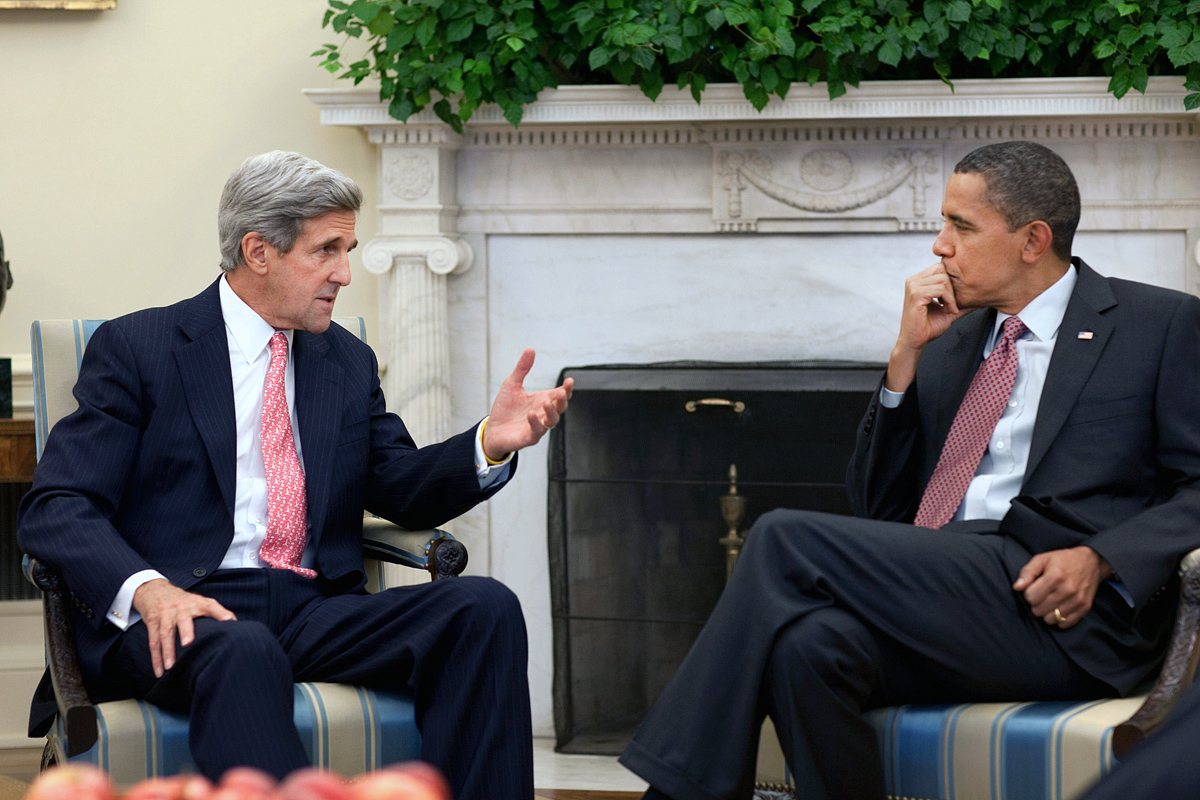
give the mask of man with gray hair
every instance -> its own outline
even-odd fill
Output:
[[[527,394],[522,385],[535,356],[527,349],[481,424],[444,442],[417,448],[399,418],[386,412],[375,356],[358,337],[330,323],[336,295],[347,283],[362,192],[347,176],[296,153],[273,152],[249,159],[227,180],[219,208],[222,276],[198,296],[165,308],[149,309],[110,321],[97,328],[85,352],[75,392],[80,408],[56,424],[20,509],[19,542],[25,551],[58,567],[82,605],[75,630],[80,664],[94,701],[135,696],[190,715],[190,746],[198,770],[215,779],[231,766],[252,765],[280,777],[309,762],[292,722],[293,681],[331,681],[410,690],[415,698],[424,758],[444,770],[456,798],[531,798],[532,749],[524,621],[515,595],[493,579],[472,577],[366,594],[361,542],[363,508],[408,528],[423,529],[443,523],[496,493],[514,473],[517,451],[538,441],[567,407],[572,385]],[[30,735],[40,735],[54,711],[48,682],[44,680],[33,710]]]
[[[978,148],[959,161],[946,187],[942,209],[945,223],[932,248],[939,262],[907,279],[898,335],[883,380],[863,419],[846,481],[855,518],[788,510],[765,513],[753,526],[731,580],[693,648],[621,758],[652,785],[646,798],[696,800],[749,796],[760,724],[770,714],[802,798],[884,798],[884,776],[875,733],[864,711],[901,703],[1077,699],[1129,693],[1161,663],[1174,608],[1172,587],[1180,557],[1200,544],[1200,300],[1188,294],[1100,276],[1070,252],[1081,206],[1074,178],[1062,158],[1035,142],[1010,142]]]

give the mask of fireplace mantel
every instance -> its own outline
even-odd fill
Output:
[[[798,86],[757,113],[736,85],[711,85],[697,105],[688,92],[667,88],[654,103],[633,86],[576,86],[544,91],[515,130],[492,105],[479,109],[460,135],[425,110],[405,124],[391,118],[373,89],[308,90],[324,125],[359,127],[378,148],[378,228],[365,250],[367,268],[379,276],[380,354],[389,406],[405,418],[418,442],[434,441],[477,422],[525,346],[539,351],[528,387],[550,386],[564,367],[683,360],[759,361],[801,359],[885,360],[894,338],[904,277],[929,265],[945,181],[958,159],[981,144],[1018,139],[1038,140],[1062,155],[1078,176],[1084,208],[1075,250],[1101,272],[1194,291],[1200,286],[1200,113],[1184,110],[1182,78],[1152,78],[1146,92],[1115,100],[1104,78],[957,80],[953,89],[937,81],[867,83],[830,102],[824,85]],[[517,478],[486,505],[456,520],[454,532],[471,550],[471,571],[497,576],[517,592],[527,615],[535,731],[551,734],[551,627],[546,540],[546,443],[522,454]]]

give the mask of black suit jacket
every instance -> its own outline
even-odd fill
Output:
[[[999,525],[999,532],[1021,543],[1031,554],[1087,544],[1107,560],[1136,601],[1133,609],[1106,583],[1098,593],[1092,612],[1073,628],[1054,634],[1078,665],[1126,694],[1134,688],[1160,661],[1174,608],[1172,589],[1180,557],[1200,543],[1200,300],[1192,295],[1098,275],[1077,258],[1078,280],[1060,327],[1038,409],[1027,469],[1021,491]],[[897,409],[882,408],[877,391],[864,419],[847,477],[852,507],[857,515],[911,523],[957,410],[982,357],[982,346],[995,321],[995,311],[984,309],[965,315],[923,352],[915,380]]]
[[[26,552],[56,566],[89,612],[76,626],[77,647],[86,682],[96,695],[105,696],[100,660],[120,632],[104,617],[122,583],[135,572],[154,567],[179,587],[190,588],[217,570],[233,538],[236,426],[227,336],[215,282],[200,295],[171,306],[142,311],[101,324],[88,344],[74,391],[80,408],[55,426],[19,512],[19,544]],[[358,338],[335,324],[320,336],[297,330],[293,340],[296,420],[304,456],[310,537],[319,578],[333,591],[353,591],[364,583],[361,540],[363,508],[410,529],[430,528],[456,517],[501,488],[499,484],[481,492],[474,462],[475,429],[418,450],[398,416],[386,412],[373,351]]]

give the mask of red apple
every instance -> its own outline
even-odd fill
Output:
[[[211,800],[265,800],[271,797],[278,787],[274,777],[260,770],[247,767],[239,767],[228,770],[222,777]]]
[[[41,773],[35,780],[25,796],[25,800],[115,800],[115,791],[111,782],[101,769],[88,765],[67,764],[53,768]]]
[[[276,796],[282,800],[353,800],[353,795],[341,776],[334,773],[313,768],[294,771],[281,785]]]
[[[211,800],[213,793],[213,786],[205,777],[192,775],[179,775],[170,777],[147,779],[136,784],[124,795],[122,800]]]
[[[451,800],[449,788],[441,774],[432,766],[419,762],[411,762],[403,764],[394,765],[373,773],[362,776],[352,784],[354,791],[353,800]]]

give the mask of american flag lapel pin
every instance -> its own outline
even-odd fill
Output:
[[[1083,340],[1089,340],[1093,339],[1094,335],[1093,331],[1080,331],[1077,336],[1078,339]]]

